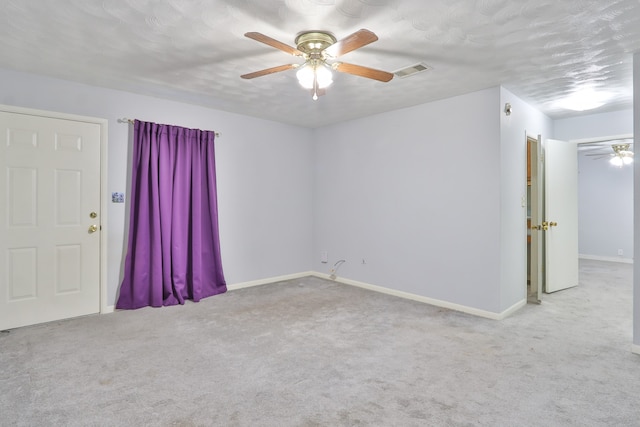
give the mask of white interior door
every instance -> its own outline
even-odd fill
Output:
[[[544,153],[545,221],[541,224],[548,229],[544,230],[545,246],[545,291],[549,293],[572,287],[578,285],[578,180],[577,143],[553,140],[545,140]]]
[[[0,263],[0,330],[100,312],[100,152],[101,132],[99,124],[52,118],[22,113],[0,111],[0,199],[3,203],[0,213],[0,249],[2,256]]]

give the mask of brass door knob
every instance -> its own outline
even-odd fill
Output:
[[[90,226],[88,230],[89,233],[93,233],[97,231],[98,230],[98,226],[94,224]]]

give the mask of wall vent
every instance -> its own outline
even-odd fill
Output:
[[[419,63],[414,65],[398,70],[393,73],[400,78],[404,78],[415,74],[420,72],[427,71],[433,68],[428,65],[423,63]]]

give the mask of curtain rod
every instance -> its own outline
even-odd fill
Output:
[[[123,118],[117,120],[118,123],[123,123],[134,124],[135,122],[133,119]],[[214,132],[216,137],[220,137],[221,135],[220,133],[216,132]]]

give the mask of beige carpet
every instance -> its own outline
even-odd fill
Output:
[[[580,287],[545,296],[542,306],[529,305],[504,321],[492,321],[315,278],[308,278],[240,290],[179,307],[120,312],[18,329],[0,335],[0,426],[547,426],[640,426],[640,356],[631,353],[631,265],[581,260]]]

